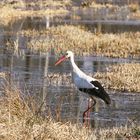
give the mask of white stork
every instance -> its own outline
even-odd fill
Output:
[[[91,98],[93,101],[94,99],[94,104],[91,106],[89,107],[88,105],[88,109],[83,113],[83,123],[85,120],[84,118],[86,114],[96,103],[96,102],[93,97],[94,97],[94,96],[103,100],[106,104],[110,104],[111,102],[111,100],[109,96],[106,92],[103,87],[97,80],[98,79],[95,79],[87,75],[79,69],[77,65],[75,64],[74,60],[74,56],[73,52],[69,51],[67,51],[65,55],[60,58],[55,64],[55,66],[59,64],[65,60],[69,58],[72,68],[73,80],[74,83],[80,91],[81,91],[88,94]]]

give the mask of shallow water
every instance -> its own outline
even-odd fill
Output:
[[[107,13],[104,17],[104,9],[95,13],[90,9],[83,11],[79,8],[77,11],[73,11],[69,14],[65,16],[61,17],[57,17],[51,18],[45,17],[41,18],[37,17],[29,17],[15,22],[7,27],[0,28],[0,72],[10,72],[9,80],[13,80],[16,85],[24,92],[28,90],[31,95],[36,96],[40,103],[45,99],[45,106],[46,114],[52,115],[55,119],[63,121],[70,121],[75,122],[82,123],[82,115],[83,111],[87,108],[88,102],[88,96],[78,91],[71,81],[70,66],[68,61],[54,68],[54,64],[57,59],[55,55],[39,53],[35,54],[30,52],[26,49],[27,43],[30,39],[30,38],[23,36],[16,35],[17,31],[31,29],[35,29],[39,31],[45,29],[49,26],[54,26],[63,24],[82,25],[86,26],[90,31],[100,30],[102,32],[112,32],[114,33],[128,31],[140,31],[140,24],[139,20],[132,20],[124,19],[120,18],[116,20],[107,18]],[[112,103],[109,107],[104,104],[101,100],[97,99],[97,104],[94,111],[91,111],[90,116],[91,126],[96,127],[109,127],[125,125],[127,124],[130,125],[133,123],[140,124],[140,94],[136,93],[123,93],[116,91],[110,91],[106,89],[112,99]],[[87,73],[95,74],[97,72],[105,72],[109,66],[119,63],[125,63],[136,62],[140,63],[140,60],[136,59],[123,59],[91,56],[85,57],[75,57],[76,62],[80,69]],[[19,54],[21,55],[14,54],[6,49],[6,44],[10,41],[12,43],[18,40]],[[79,20],[73,18],[73,14],[76,14],[76,16],[80,16]],[[4,82],[2,78],[0,78],[0,82]]]
[[[0,71],[6,71],[11,73],[11,78],[16,84],[23,92],[28,89],[31,95],[36,96],[41,101],[46,95],[46,104],[45,109],[47,114],[49,109],[51,110],[51,114],[55,119],[63,121],[70,121],[75,122],[82,123],[82,113],[86,108],[88,104],[88,96],[78,91],[74,85],[72,84],[70,70],[70,66],[68,60],[59,66],[54,67],[54,63],[56,60],[55,56],[40,55],[28,54],[28,53],[24,56],[15,56],[8,54],[0,54]],[[90,116],[91,126],[96,127],[108,127],[119,126],[123,125],[128,124],[128,125],[133,123],[140,124],[140,107],[139,109],[140,101],[140,95],[137,93],[120,93],[116,91],[111,91],[107,90],[111,97],[112,101],[111,107],[106,106],[101,100],[97,99],[97,104],[94,111],[91,111]],[[76,62],[80,68],[87,73],[94,73],[98,71],[106,71],[108,66],[111,66],[117,63],[139,62],[139,60],[123,59],[111,59],[104,57],[94,57],[76,57]]]

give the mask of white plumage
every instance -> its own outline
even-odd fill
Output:
[[[97,88],[89,82],[94,81],[95,81],[95,79],[87,75],[78,68],[74,61],[74,56],[72,52],[71,51],[67,51],[68,56],[70,59],[71,64],[72,68],[72,71],[73,75],[72,76],[74,84],[79,88]]]

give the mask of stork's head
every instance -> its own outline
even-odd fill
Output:
[[[65,60],[69,58],[73,57],[73,55],[74,55],[72,51],[67,51],[65,55],[63,55],[57,62],[56,60],[55,66],[59,64]]]

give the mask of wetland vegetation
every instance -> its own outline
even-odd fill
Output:
[[[136,92],[140,93],[140,64],[138,63],[131,63],[127,64],[119,64],[112,67],[107,71],[109,72],[103,73],[96,73],[95,77],[97,77],[97,79],[102,79],[104,84],[105,83],[106,83],[106,87],[110,89],[119,90],[126,92]]]
[[[140,32],[127,32],[112,34],[114,33],[93,33],[82,27],[78,27],[70,25],[63,25],[65,26],[61,26],[51,27],[48,29],[40,31],[31,30],[21,31],[21,34],[32,38],[29,42],[27,47],[31,48],[32,50],[41,51],[49,51],[47,50],[53,48],[56,53],[61,53],[66,51],[67,50],[72,50],[77,55],[82,55],[80,56],[87,55],[91,55],[106,56],[111,57],[126,58],[130,57],[131,58],[139,58],[140,50],[140,39],[139,41],[140,36]],[[50,37],[51,39],[47,38]]]
[[[50,116],[44,116],[43,118],[42,106],[35,98],[28,94],[31,94],[29,93],[22,93],[17,87],[6,81],[5,82],[2,87],[3,91],[0,101],[0,134],[0,139],[6,140],[25,139],[31,140],[36,139],[38,140],[43,139],[49,139],[62,140],[66,139],[69,140],[73,140],[77,139],[86,140],[93,139],[91,140],[102,139],[108,140],[109,139],[113,140],[118,139],[139,139],[140,133],[140,127],[136,125],[136,124],[132,122],[131,127],[126,126],[120,127],[115,127],[111,129],[103,129],[103,128],[91,130],[88,128],[83,127],[81,124],[73,124],[69,122],[63,123],[52,120]],[[2,74],[0,78],[3,78]]]
[[[45,1],[47,0],[35,1],[26,1],[19,0],[21,1],[13,0],[2,1],[0,3],[0,8],[1,6],[0,13],[1,11],[0,17],[1,19],[0,24],[3,25],[7,25],[16,20],[30,16],[34,17],[57,16],[55,15],[63,16],[69,13],[70,14],[72,10],[72,14],[71,17],[75,19],[80,19],[80,16],[73,12],[80,8],[81,9],[84,11],[86,11],[86,9],[88,14],[88,10],[90,8],[93,13],[89,13],[91,14],[94,14],[94,12],[99,11],[99,13],[102,13],[104,11],[103,19],[121,19],[119,20],[131,19],[129,20],[139,19],[140,17],[139,3],[138,2],[132,3],[127,3],[123,2],[119,4],[111,3],[102,4],[98,2],[91,2],[82,8],[82,3],[81,1],[69,0],[54,0],[56,1],[51,0]],[[87,1],[85,0],[85,3],[89,2]]]
[[[23,1],[11,0],[3,1],[0,2],[0,60],[0,113],[0,139],[6,140],[25,139],[33,139],[72,140],[79,139],[83,140],[98,139],[113,140],[124,139],[128,140],[140,138],[139,102],[140,84],[140,32],[139,28],[140,10],[140,6],[139,1],[127,3],[104,2],[94,1],[59,0]],[[78,114],[80,102],[84,103],[79,96],[75,96],[76,91],[71,81],[71,77],[68,64],[61,65],[64,70],[59,67],[57,68],[52,67],[56,58],[54,56],[62,55],[66,50],[70,50],[75,53],[76,59],[82,59],[82,61],[77,61],[78,64],[84,71],[87,66],[87,70],[91,69],[90,75],[100,80],[105,87],[109,92],[113,91],[115,94],[111,93],[112,103],[111,107],[107,111],[100,101],[95,109],[95,112],[90,119],[95,117],[95,120],[101,122],[94,128],[85,128],[81,123]],[[47,109],[43,109],[45,103],[42,99],[42,93],[48,94],[49,100],[46,99]],[[125,30],[120,30],[129,24],[138,27],[135,31],[131,27]],[[117,31],[109,28],[113,24],[122,28]],[[108,23],[107,29],[113,30],[112,32],[102,29],[103,24]],[[62,120],[66,117],[65,112],[69,115],[69,119]],[[28,19],[33,19],[33,22],[24,22]],[[71,114],[75,108],[76,115]],[[65,87],[68,98],[65,97]],[[102,110],[104,121],[102,115],[98,110]],[[58,103],[55,101],[58,95]],[[53,107],[55,103],[58,108]],[[113,127],[108,124],[112,122]],[[37,28],[39,23],[41,27]],[[70,92],[74,93],[73,97]],[[31,24],[35,24],[34,28]],[[67,91],[70,87],[71,91]],[[76,120],[72,121],[73,117]],[[53,61],[49,58],[52,57]],[[31,57],[37,57],[35,59]],[[86,59],[90,57],[88,61]],[[107,61],[103,59],[109,59]],[[65,102],[64,97],[67,102]]]
[[[0,11],[1,12],[0,17],[2,20],[0,21],[0,25],[4,25],[7,26],[12,23],[16,21],[30,16],[34,17],[51,16],[59,15],[64,15],[69,11],[65,8],[70,4],[69,0],[63,1],[57,1],[47,0],[49,1],[30,2],[29,0],[29,2],[17,1],[10,2],[4,3],[1,2],[0,5],[1,8]]]

